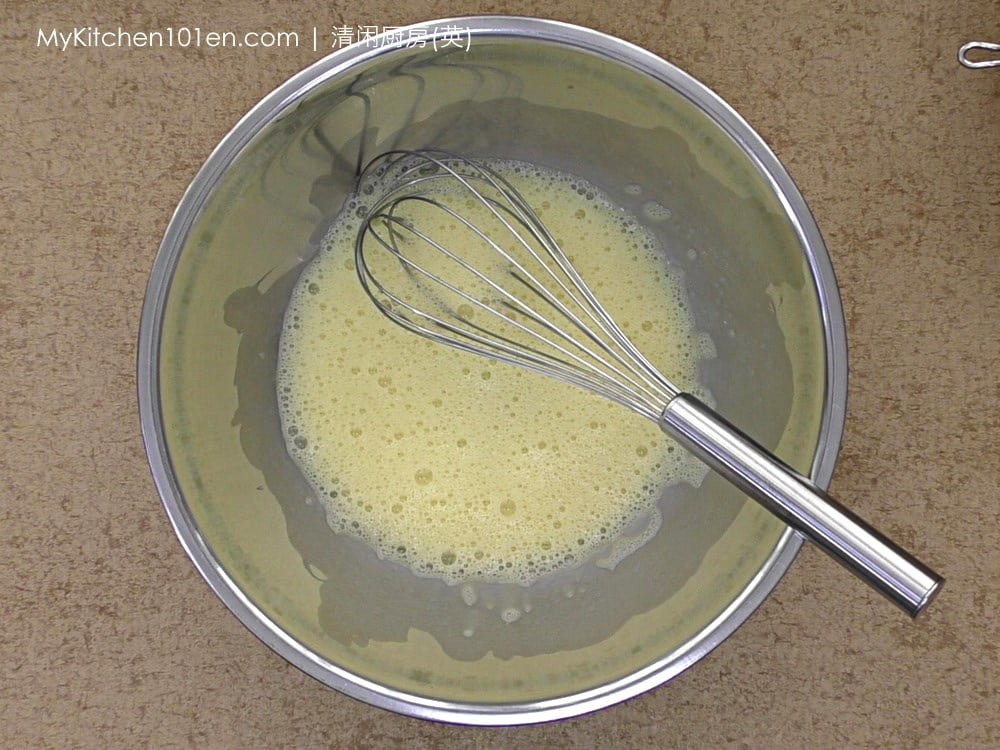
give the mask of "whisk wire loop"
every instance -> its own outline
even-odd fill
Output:
[[[366,169],[382,174],[404,162],[380,200],[368,211],[355,251],[360,280],[378,307],[395,322],[436,341],[506,362],[510,362],[598,393],[654,421],[677,391],[641,354],[598,301],[539,217],[507,180],[489,168],[443,152],[387,152]],[[470,240],[502,262],[504,283],[470,262],[468,248],[450,249],[403,217],[408,203],[415,201],[441,211],[469,231]],[[416,305],[381,283],[368,259],[370,237],[404,267],[411,279],[418,278],[426,283]],[[421,254],[412,250],[412,242],[433,251],[497,296],[484,302],[414,258]],[[435,184],[439,181],[453,189],[457,183],[475,206],[482,207],[524,257],[506,249],[497,239],[462,212],[449,205],[455,194]],[[439,304],[442,291],[514,329],[518,337],[473,323],[450,306]],[[540,302],[570,326],[560,326],[538,308]],[[430,305],[447,310],[444,316],[427,311]],[[514,280],[519,295],[508,286]]]

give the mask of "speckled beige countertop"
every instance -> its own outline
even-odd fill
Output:
[[[0,254],[0,747],[369,747],[994,748],[1000,746],[998,651],[1000,636],[1000,494],[1000,71],[968,71],[955,63],[956,48],[972,38],[1000,41],[1000,14],[995,0],[888,2],[664,0],[459,3],[410,0],[400,3],[179,2],[44,3],[1,0],[0,5]],[[134,378],[137,328],[146,277],[170,214],[202,160],[236,120],[273,87],[323,54],[311,49],[49,49],[37,47],[38,30],[98,25],[138,30],[183,26],[242,31],[394,25],[475,12],[539,15],[582,24],[631,40],[670,60],[712,87],[748,119],[783,160],[807,199],[828,242],[847,313],[851,375],[848,423],[833,490],[947,576],[949,583],[926,617],[913,624],[812,549],[805,549],[774,593],[731,639],[671,684],[601,713],[540,727],[488,730],[437,725],[393,715],[341,696],[289,666],[240,625],[203,583],[171,532],[150,477],[139,432]]]

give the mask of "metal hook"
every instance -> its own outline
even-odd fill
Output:
[[[969,58],[969,53],[973,51],[983,51],[1000,53],[1000,44],[972,41],[961,46],[958,52],[958,60],[963,66],[973,69],[978,69],[1000,67],[1000,54],[993,55],[991,59],[973,60]]]

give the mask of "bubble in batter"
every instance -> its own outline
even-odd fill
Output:
[[[611,402],[560,382],[430,342],[393,324],[374,307],[357,280],[353,259],[362,202],[355,196],[333,224],[317,257],[304,269],[287,308],[280,344],[277,392],[288,451],[322,499],[332,529],[364,539],[382,556],[409,566],[417,575],[438,577],[451,584],[486,581],[529,584],[548,573],[593,559],[603,567],[612,567],[654,535],[661,521],[655,504],[666,484],[682,481],[700,483],[706,468],[668,440],[656,425]],[[683,389],[695,388],[698,361],[711,353],[711,343],[695,331],[681,286],[667,268],[654,236],[587,182],[573,176],[517,162],[492,162],[536,210],[610,313],[651,361]],[[456,228],[443,223],[435,229],[446,244]],[[470,306],[457,314],[471,320],[480,312]],[[474,601],[473,589],[462,588],[463,598]],[[504,619],[517,620],[512,609]]]

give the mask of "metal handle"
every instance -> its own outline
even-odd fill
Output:
[[[958,61],[964,66],[968,68],[976,69],[1000,67],[1000,44],[972,41],[961,46],[958,52]],[[976,60],[970,59],[969,52],[978,51],[998,53],[987,57],[987,59]]]
[[[669,402],[660,419],[660,427],[711,467],[788,524],[799,531],[863,580],[914,617],[928,604],[943,584],[943,578],[867,524],[695,398],[687,394],[681,394]]]

